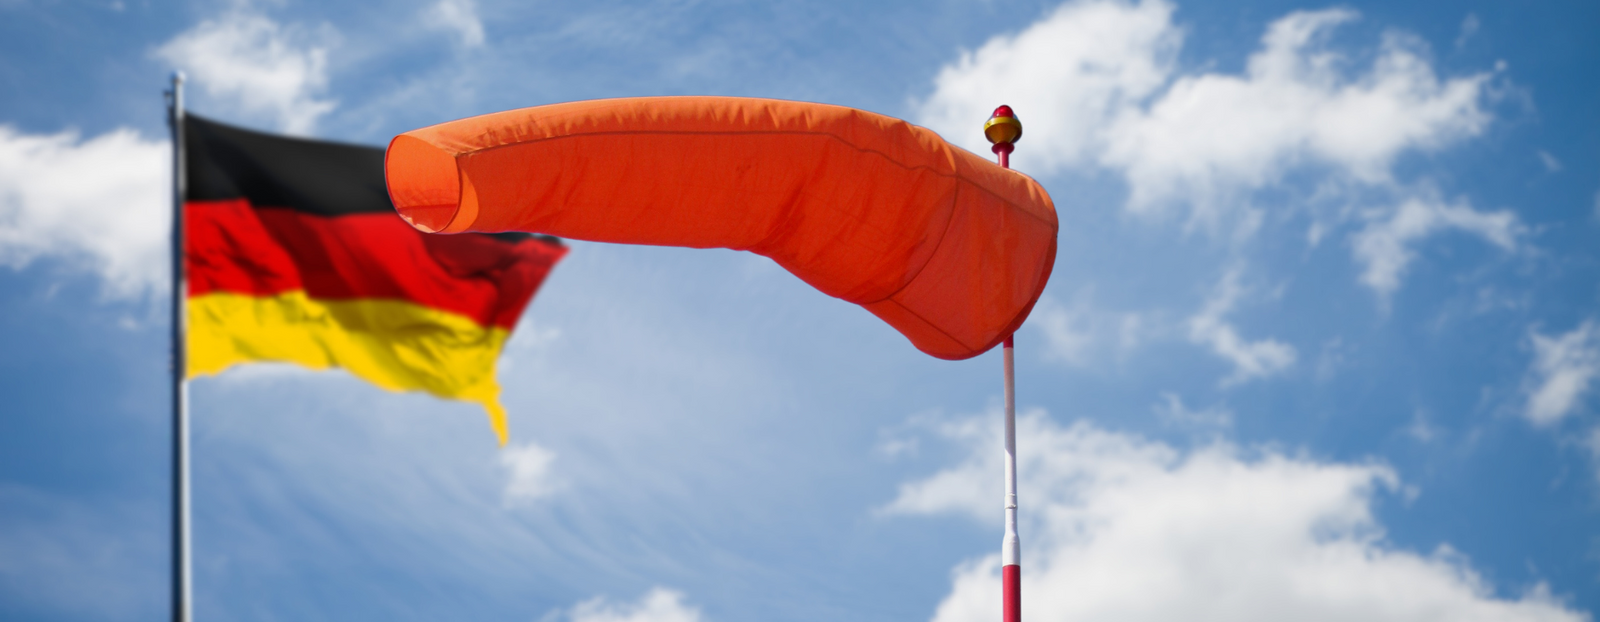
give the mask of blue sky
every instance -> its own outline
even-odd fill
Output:
[[[173,4],[0,0],[0,496],[0,619],[146,620],[166,613],[168,456],[165,277],[169,158],[160,93],[172,68],[188,71],[191,110],[248,127],[373,144],[412,128],[489,111],[598,97],[693,94],[775,97],[850,105],[912,120],[976,150],[989,109],[1010,103],[1028,127],[1012,163],[1046,185],[1062,218],[1061,253],[1046,295],[1018,336],[1025,609],[1032,620],[1589,620],[1600,602],[1600,79],[1600,8],[1582,3],[1023,2],[955,0],[914,3],[535,3],[435,0],[332,4],[279,0]],[[739,253],[577,243],[525,316],[501,363],[513,443],[501,451],[475,406],[382,391],[345,376],[262,364],[194,383],[196,615],[203,620],[341,619],[680,622],[747,620],[985,620],[998,614],[1000,363],[997,352],[956,364],[927,358],[862,309],[818,294],[764,258]]]

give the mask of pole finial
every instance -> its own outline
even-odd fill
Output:
[[[987,140],[993,144],[992,150],[996,153],[1010,153],[1014,148],[1014,143],[1021,139],[1023,132],[1022,124],[1009,105],[1000,105],[984,125],[984,133]]]

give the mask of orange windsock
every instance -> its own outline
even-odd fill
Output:
[[[1058,221],[1051,200],[1038,182],[950,144],[931,131],[894,118],[839,106],[775,100],[719,97],[654,97],[590,101],[543,106],[473,117],[404,133],[391,141],[386,158],[387,188],[400,215],[418,229],[439,233],[525,231],[589,241],[744,250],[766,256],[822,292],[862,306],[904,334],[920,350],[942,359],[966,359],[993,348],[1021,325],[1047,284],[1056,251]]]

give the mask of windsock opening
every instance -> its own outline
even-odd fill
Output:
[[[875,113],[824,104],[726,97],[659,97],[573,102],[494,113],[409,131],[391,141],[386,163],[392,201],[401,216],[418,229],[439,233],[524,231],[597,242],[734,249],[766,256],[819,291],[862,306],[906,336],[919,349],[941,359],[966,359],[993,348],[1022,323],[1041,294],[1054,265],[1058,220],[1050,197],[1036,181],[949,144],[930,130]]]
[[[385,157],[386,180],[391,200],[401,218],[418,229],[430,233],[460,232],[464,230],[471,222],[455,223],[461,211],[463,182],[454,157],[437,147],[422,140],[401,134],[391,141]]]

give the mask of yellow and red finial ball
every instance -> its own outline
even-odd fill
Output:
[[[998,107],[984,125],[984,133],[987,139],[994,145],[993,150],[998,153],[1003,150],[1009,153],[1013,144],[1021,138],[1023,131],[1022,125],[1009,105],[1003,105]]]

